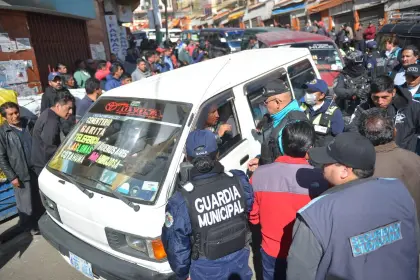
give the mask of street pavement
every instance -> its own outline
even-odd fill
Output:
[[[6,243],[0,245],[0,279],[9,280],[54,280],[58,279],[63,280],[86,280],[87,278],[71,267],[51,245],[41,236],[32,236],[28,234],[20,234],[10,240]],[[0,225],[0,236],[4,235],[6,231],[13,227],[19,219],[15,219]]]
[[[54,280],[58,279],[63,280],[84,280],[88,279],[69,265],[62,257],[57,250],[50,245],[41,235],[37,236],[32,236],[29,234],[19,234],[4,244],[0,244],[0,279],[9,280]],[[19,220],[16,218],[0,225],[0,239],[10,232]],[[251,257],[250,264],[252,268]],[[253,280],[256,279],[254,275]]]

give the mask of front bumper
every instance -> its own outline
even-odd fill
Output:
[[[63,229],[58,225],[46,214],[44,214],[39,221],[39,228],[44,238],[63,255],[68,257],[70,251],[78,256],[91,263],[94,275],[102,277],[108,280],[131,280],[152,279],[156,280],[171,279],[175,279],[174,274],[161,274],[138,265],[120,259],[106,253],[94,247],[72,235]]]

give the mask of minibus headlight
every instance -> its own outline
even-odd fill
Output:
[[[41,200],[44,207],[49,214],[53,217],[60,222],[61,222],[61,219],[58,211],[57,204],[40,191]]]
[[[126,235],[126,241],[128,245],[129,246],[134,249],[144,253],[148,255],[151,259],[161,260],[165,258],[166,258],[166,253],[164,249],[162,241],[158,238],[153,240],[145,239],[128,235]]]
[[[109,246],[113,249],[119,252],[138,258],[159,261],[157,262],[165,261],[167,256],[162,243],[160,237],[155,238],[153,239],[145,238],[120,231],[106,227],[105,230]]]

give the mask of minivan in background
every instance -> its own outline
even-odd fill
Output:
[[[202,45],[205,41],[209,41],[211,45],[219,51],[225,54],[233,53],[241,50],[241,42],[244,31],[244,29],[236,28],[211,28],[207,29],[203,29],[200,31],[199,40]]]
[[[335,79],[344,67],[344,61],[336,44],[329,37],[305,32],[287,30],[282,32],[270,32],[260,33],[256,35],[259,42],[259,47],[262,48],[281,47],[304,48],[308,48],[323,80],[327,83],[330,88],[332,88]]]
[[[245,50],[247,49],[249,44],[249,40],[250,36],[255,35],[260,33],[269,32],[277,32],[286,31],[287,29],[276,27],[258,27],[254,28],[251,28],[245,29],[242,39],[241,44],[241,50]]]

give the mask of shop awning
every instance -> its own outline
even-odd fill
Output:
[[[303,2],[303,0],[281,0],[275,4],[274,7],[275,9],[286,6],[290,5],[294,3],[297,4]]]
[[[296,10],[304,9],[305,8],[305,4],[303,3],[301,4],[299,4],[284,8],[280,8],[272,10],[272,15],[278,15],[292,12]]]
[[[229,15],[228,18],[229,21],[235,20],[239,18],[244,16],[245,12],[246,11],[238,11],[240,12],[236,12]]]
[[[252,20],[252,19],[260,17],[262,21],[263,20],[266,20],[270,18],[274,4],[274,2],[273,1],[269,1],[267,2],[256,5],[258,5],[256,8],[252,9],[253,8],[248,8],[248,13],[244,14],[243,21]]]
[[[307,7],[307,11],[311,14],[319,12],[333,7],[337,6],[346,2],[350,2],[353,0],[328,0],[323,2]]]
[[[222,17],[226,16],[231,12],[229,11],[223,11],[225,12],[221,12],[215,15],[213,18],[214,21],[220,20]]]

